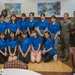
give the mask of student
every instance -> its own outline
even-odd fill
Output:
[[[14,14],[12,14],[10,18],[10,21],[8,27],[8,32],[10,35],[11,30],[12,31],[16,33],[16,35],[18,35],[20,27],[20,26],[16,21],[16,15]]]
[[[31,12],[29,14],[29,20],[27,22],[28,27],[27,25],[28,29],[29,36],[31,34],[32,30],[34,30],[36,26],[37,21],[34,19],[34,14],[35,13]]]
[[[35,62],[41,62],[41,57],[42,59],[41,55],[41,51],[42,53],[41,48],[42,41],[41,36],[40,38],[37,34],[37,32],[38,31],[34,30],[32,32],[31,42],[32,46],[30,47],[32,47],[31,56],[31,61],[33,62],[37,61]]]
[[[22,35],[21,41],[19,47],[20,52],[19,59],[27,64],[29,63],[30,59],[30,50],[31,44],[30,39],[26,36],[28,35],[27,32],[24,32],[20,35]]]
[[[55,53],[55,51],[53,47],[53,44],[49,30],[48,32],[47,30],[44,34],[44,48],[42,54],[42,55],[44,62],[48,62],[52,60]]]
[[[9,16],[8,18],[7,10],[2,10],[1,15],[5,16],[4,17],[4,21],[6,22],[9,22],[10,20]]]
[[[7,52],[7,44],[5,38],[5,33],[0,33],[0,64],[4,64],[7,60],[8,57]]]
[[[41,16],[41,20],[39,20],[36,26],[36,30],[37,30],[40,36],[43,36],[44,32],[48,29],[48,22],[49,21],[45,20],[45,14],[43,13],[41,13],[40,18]]]
[[[18,55],[17,51],[18,53],[17,49],[18,43],[17,37],[16,37],[14,32],[10,32],[10,37],[7,41],[8,50],[9,52],[9,56],[8,61],[12,61],[17,59],[17,53]]]
[[[54,50],[56,51],[56,55],[54,57],[56,62],[57,58],[58,52],[58,36],[60,33],[60,25],[56,22],[56,18],[53,14],[51,17],[51,21],[48,26],[48,30],[50,31],[51,35],[51,37],[53,41]]]
[[[61,36],[61,44],[62,56],[59,57],[61,57],[63,62],[70,60],[69,59],[69,53],[70,55],[69,51],[70,39],[70,32],[73,27],[72,23],[69,19],[69,14],[68,13],[64,13],[64,15],[63,20],[60,21],[61,31],[60,36],[61,34],[60,38]]]
[[[6,35],[7,31],[7,27],[8,25],[4,20],[4,16],[2,15],[0,15],[0,33],[5,33]]]
[[[26,14],[24,13],[22,13],[21,18],[21,20],[17,22],[20,24],[20,31],[21,33],[25,31],[27,31],[27,25]]]

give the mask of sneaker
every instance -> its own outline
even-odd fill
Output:
[[[56,60],[57,62],[57,54],[56,54],[53,56],[55,62]]]

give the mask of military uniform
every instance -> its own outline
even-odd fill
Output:
[[[61,36],[61,44],[62,56],[65,58],[69,58],[69,49],[70,37],[70,32],[72,28],[71,22],[72,23],[70,20],[64,21],[63,19],[60,23],[61,31],[60,38]]]
[[[73,25],[73,29],[71,30],[70,39],[70,44],[71,46],[75,46],[75,18],[72,18],[71,20]]]

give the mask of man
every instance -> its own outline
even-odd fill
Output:
[[[70,35],[70,44],[71,46],[75,46],[75,10],[73,13],[74,17],[72,18],[71,19],[73,27],[73,28]]]

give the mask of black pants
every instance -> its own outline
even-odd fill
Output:
[[[5,56],[0,53],[0,64],[4,64],[7,60],[8,59],[8,55],[6,56]],[[3,54],[5,51],[6,50],[2,50]]]
[[[47,52],[48,53],[42,54],[42,55],[44,62],[47,62],[52,61],[54,55],[52,55]]]
[[[30,59],[30,51],[25,58],[23,57],[21,53],[20,52],[19,59],[27,64],[29,63]]]

